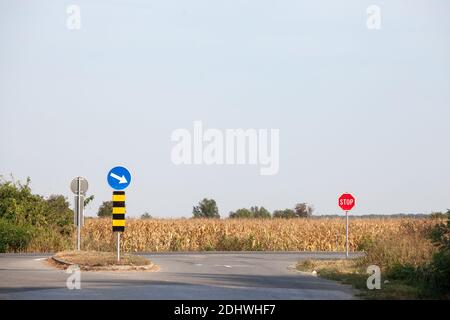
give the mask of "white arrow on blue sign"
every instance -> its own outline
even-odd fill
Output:
[[[119,166],[112,168],[109,172],[107,178],[108,183],[113,189],[118,190],[122,190],[126,189],[129,185],[131,181],[131,175],[129,171],[124,167],[120,166]]]

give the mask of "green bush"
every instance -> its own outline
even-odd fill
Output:
[[[403,280],[412,281],[417,278],[417,268],[414,266],[410,264],[395,264],[389,268],[387,275],[390,279],[399,280]]]
[[[5,253],[3,252],[19,251],[24,250],[27,246],[31,239],[33,235],[33,228],[29,226],[19,226],[12,223],[5,219],[0,219],[0,252]]]
[[[440,298],[450,298],[450,252],[446,251],[439,251],[433,255],[433,259],[431,263],[420,270],[419,276],[423,283],[422,287],[423,295],[428,296]]]
[[[436,226],[431,233],[431,238],[433,242],[440,250],[434,254],[431,262],[421,270],[421,276],[423,283],[423,290],[425,295],[450,299],[450,209],[447,212],[447,222]]]
[[[32,193],[30,186],[30,179],[28,178],[25,184],[13,181],[7,181],[0,177],[0,251],[30,251],[34,250],[43,251],[49,251],[49,247],[66,247],[71,241],[71,237],[73,233],[73,211],[69,208],[69,204],[64,196],[60,195],[53,195],[47,198]]]
[[[216,250],[229,251],[260,251],[264,248],[259,244],[257,242],[253,235],[248,236],[244,237],[231,236],[223,234],[218,241],[216,245]]]
[[[388,275],[391,279],[402,280],[406,281],[411,284],[417,286],[420,290],[420,296],[427,298],[441,298],[450,299],[450,209],[447,213],[448,218],[447,223],[442,223],[435,226],[431,231],[429,236],[437,250],[432,255],[431,260],[418,266],[406,263],[397,263],[389,265],[388,271]]]
[[[447,212],[447,222],[438,224],[430,233],[430,237],[434,244],[442,250],[450,250],[450,208]]]

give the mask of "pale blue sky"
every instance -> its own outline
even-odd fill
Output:
[[[99,1],[32,1],[0,0],[0,174],[22,179],[31,176],[33,190],[44,195],[55,193],[67,195],[72,203],[69,182],[79,174],[90,181],[89,193],[97,197],[87,211],[93,216],[101,202],[111,198],[111,190],[105,180],[110,167],[123,164],[134,174],[132,184],[127,190],[128,215],[137,216],[146,211],[161,217],[190,216],[193,205],[204,197],[216,198],[222,217],[237,208],[261,205],[270,210],[295,206],[296,202],[309,202],[322,214],[338,214],[337,199],[341,192],[351,192],[358,198],[354,214],[414,212],[428,212],[450,208],[450,2],[445,0],[401,1],[269,1],[265,0],[189,1]],[[257,166],[175,166],[170,160],[171,132],[179,127],[192,130],[193,120],[201,120],[206,128],[280,128],[280,172],[274,176],[260,176]],[[77,3],[81,9],[81,30],[71,31],[66,28],[66,6]],[[371,31],[366,28],[366,7],[376,3],[381,9],[381,30]]]

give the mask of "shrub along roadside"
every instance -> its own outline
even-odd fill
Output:
[[[61,195],[53,195],[47,198],[31,193],[30,180],[29,178],[24,185],[19,181],[7,181],[0,177],[0,252],[10,252],[25,251],[46,252],[63,249],[71,247],[73,234],[73,228],[72,224],[73,212],[69,207],[67,200]]]
[[[433,228],[430,237],[433,243],[439,250],[433,254],[431,262],[424,267],[419,269],[418,272],[422,283],[423,293],[426,295],[441,298],[450,299],[450,209],[447,212],[447,222],[439,224]]]
[[[33,235],[33,228],[29,226],[18,226],[5,219],[0,219],[0,252],[15,252],[20,251],[26,249]]]
[[[389,280],[386,284],[382,273],[382,277],[381,290],[368,290],[366,282],[369,275],[359,259],[345,259],[343,260],[305,260],[298,262],[296,267],[299,271],[311,273],[312,271],[316,271],[318,276],[345,284],[351,285],[356,291],[357,296],[364,299],[384,300],[407,299],[416,299],[419,295],[419,289],[409,284],[405,281],[399,280]]]
[[[437,225],[428,232],[427,237],[434,247],[430,253],[430,257],[427,261],[417,264],[411,261],[395,264],[386,269],[387,275],[393,279],[404,281],[409,284],[419,288],[419,292],[418,296],[422,298],[427,298],[450,299],[450,210],[447,210],[447,223],[441,223]],[[417,250],[417,244],[410,244],[413,250]]]
[[[450,209],[447,213],[448,217],[446,223],[441,223],[431,228],[419,228],[406,222],[397,234],[381,235],[375,238],[364,238],[358,247],[366,252],[366,257],[354,260],[316,261],[300,261],[297,266],[298,270],[311,272],[315,270],[320,276],[353,285],[356,289],[360,289],[362,297],[373,299],[396,299],[413,298],[450,299]],[[366,286],[367,275],[366,268],[370,265],[376,265],[381,268],[382,286],[381,290],[368,290]]]

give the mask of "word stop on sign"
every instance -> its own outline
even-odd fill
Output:
[[[342,206],[351,206],[353,205],[355,200],[353,199],[343,198],[345,199],[340,199],[340,201],[339,205]]]

